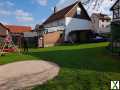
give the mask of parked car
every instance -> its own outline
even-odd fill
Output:
[[[95,36],[97,37],[91,39],[92,42],[102,42],[107,41],[111,41],[111,38],[107,38],[99,36]]]

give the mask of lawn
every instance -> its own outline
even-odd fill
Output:
[[[38,60],[38,59],[50,61],[57,63],[61,68],[61,70],[58,77],[57,77],[53,80],[49,81],[45,84],[41,86],[37,86],[32,90],[109,90],[110,88],[110,81],[113,80],[120,80],[120,57],[115,57],[110,55],[109,51],[105,48],[108,44],[107,42],[103,42],[103,43],[84,44],[78,45],[70,45],[58,46],[49,48],[39,49],[31,49],[29,53],[27,54],[22,55],[14,54],[8,54],[10,55],[0,57],[0,64],[5,64],[17,61],[26,60],[34,60],[34,59]]]

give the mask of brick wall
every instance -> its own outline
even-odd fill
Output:
[[[53,32],[45,34],[44,34],[43,38],[42,38],[38,40],[39,42],[39,47],[42,47],[44,44],[44,48],[45,47],[53,46],[57,44],[62,43],[63,40],[61,36],[60,37],[60,32]],[[43,40],[43,41],[42,42],[42,40]]]

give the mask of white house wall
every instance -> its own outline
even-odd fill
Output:
[[[110,26],[110,22],[111,24],[110,20],[109,22],[106,20],[105,19],[103,23],[102,20],[99,20],[99,26],[98,33],[109,33],[111,31]],[[104,26],[104,27],[103,28],[103,26]]]
[[[104,20],[104,23],[103,20],[99,19],[97,16],[94,15],[90,18],[92,19],[93,27],[93,31],[95,31],[97,33],[109,33],[111,31],[110,27],[111,21]],[[103,28],[103,26],[104,26],[104,27]]]
[[[57,31],[64,30],[64,26],[58,26],[56,27],[44,28],[48,30],[48,32],[53,32]]]
[[[62,20],[57,20],[53,22],[47,24],[43,27],[48,28],[60,26],[65,26],[65,19],[60,19]]]
[[[93,31],[98,32],[99,26],[99,18],[98,20],[97,16],[94,15],[91,17],[92,21],[92,27],[93,25],[92,29]]]
[[[91,30],[92,29],[92,25],[91,21],[84,19],[79,19],[70,17],[66,17],[65,21],[66,19],[65,25],[66,23],[65,36],[65,41],[67,41],[68,34],[72,31],[81,30]]]
[[[57,31],[61,29],[62,30],[64,30],[65,23],[65,19],[60,19],[62,20],[58,20],[45,25],[44,28],[45,29],[49,32],[52,32]]]
[[[71,31],[78,30],[90,30],[91,28],[91,21],[83,19],[72,18],[70,17],[66,17],[66,29]]]

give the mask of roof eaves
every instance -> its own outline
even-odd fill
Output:
[[[71,8],[71,10],[70,10],[65,14],[65,18],[68,13],[70,13],[71,10],[78,5],[78,3],[80,3],[80,1],[78,1],[73,4],[74,6]],[[75,4],[75,5],[74,4]]]
[[[64,12],[65,14],[62,17],[60,17],[57,19],[58,21],[59,19],[65,18],[65,15],[73,8],[74,5],[76,4],[75,2],[74,4],[70,5],[70,6],[66,7],[61,10],[55,13],[54,13],[50,17],[48,17],[48,19],[42,25],[48,24],[47,23],[51,23],[48,20],[53,16],[56,14],[57,14],[67,9],[67,8],[69,8],[68,11],[66,11]],[[52,22],[57,20],[50,21]],[[71,8],[70,8],[71,7]],[[69,9],[70,9],[70,10]],[[48,21],[48,22],[47,22]]]
[[[112,11],[114,6],[120,1],[118,0],[115,2],[115,4],[109,9]]]
[[[1,23],[0,24],[0,25],[9,31],[11,30],[5,26]]]

